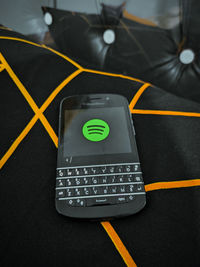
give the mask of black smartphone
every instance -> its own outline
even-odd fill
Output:
[[[143,208],[146,202],[146,197],[140,164],[136,145],[135,132],[127,99],[121,95],[113,94],[88,94],[68,97],[62,100],[60,107],[59,124],[59,137],[56,182],[56,208],[59,213],[69,217],[95,219],[107,219],[134,214]]]

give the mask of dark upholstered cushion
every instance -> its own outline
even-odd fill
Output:
[[[147,25],[122,17],[117,24],[115,23],[105,24],[100,15],[96,15],[72,12],[50,8],[45,8],[43,12],[50,12],[53,18],[53,22],[49,27],[51,33],[57,45],[59,50],[73,57],[81,63],[91,67],[113,72],[121,73],[138,77],[164,89],[172,93],[195,101],[200,102],[200,84],[199,80],[200,74],[200,62],[199,58],[200,48],[200,32],[199,28],[200,18],[200,2],[197,0],[187,1],[189,0],[181,0],[180,11],[180,24],[171,29],[164,29],[151,25]],[[110,44],[106,44],[103,39],[103,33],[108,29],[112,29],[116,37],[114,43]],[[191,49],[193,58],[189,64],[185,64],[180,58],[181,53],[187,49]]]
[[[0,123],[1,127],[0,136],[0,159],[1,172],[0,183],[0,210],[1,214],[0,225],[0,263],[1,267],[18,266],[123,266],[123,259],[129,266],[133,266],[133,260],[139,266],[153,267],[158,266],[199,266],[200,234],[200,163],[200,105],[196,102],[178,97],[131,77],[100,72],[87,69],[54,50],[25,40],[23,36],[6,30],[0,30]],[[59,104],[62,98],[75,94],[104,93],[117,93],[123,95],[128,99],[134,122],[139,153],[147,194],[147,206],[136,215],[116,220],[106,224],[108,233],[117,247],[118,252],[100,222],[92,222],[73,220],[57,214],[54,204],[56,154]],[[125,250],[111,229],[111,224],[130,254]]]

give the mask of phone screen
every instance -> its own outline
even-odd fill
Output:
[[[68,157],[100,155],[110,154],[131,153],[131,145],[129,133],[128,129],[127,124],[126,114],[123,105],[118,107],[104,107],[100,108],[78,109],[72,109],[64,111],[64,133],[63,137],[64,144],[63,151],[64,157]]]

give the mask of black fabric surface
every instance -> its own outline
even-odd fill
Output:
[[[105,231],[99,222],[92,222],[73,220],[60,215],[56,211],[54,203],[56,159],[57,149],[41,122],[38,120],[1,169],[0,188],[0,210],[1,214],[0,225],[0,266],[57,266],[123,266],[124,262]],[[111,223],[138,266],[200,266],[200,195],[199,186],[183,188],[147,191],[147,206],[136,215],[112,221]],[[138,148],[145,185],[156,182],[187,181],[200,178],[200,105],[196,102],[175,96],[156,87],[150,86],[144,92],[137,102],[135,109],[195,112],[198,116],[185,116],[133,114]],[[0,52],[6,60],[32,97],[40,109],[46,99],[61,82],[74,72],[77,68],[67,61],[44,47],[39,47],[16,40],[0,39]],[[64,87],[43,113],[57,135],[59,104],[62,98],[75,94],[94,93],[118,93],[124,95],[130,102],[141,87],[142,83],[123,78],[93,73],[87,73],[85,70]],[[1,70],[0,75],[0,112],[1,137],[0,156],[2,157],[26,126],[35,114],[8,74],[6,70]],[[1,29],[0,36],[6,36],[8,32]],[[12,37],[20,37],[13,32]]]
[[[102,19],[101,15],[88,14],[68,11],[45,7],[42,11],[51,13],[53,20],[53,24],[49,25],[49,29],[56,44],[59,50],[71,56],[81,63],[91,67],[113,72],[122,73],[136,77],[149,82],[179,96],[192,99],[194,101],[200,102],[200,85],[199,81],[200,73],[199,49],[200,45],[199,38],[200,34],[199,29],[200,15],[199,17],[200,7],[200,2],[197,0],[180,0],[180,22],[171,29],[163,29],[156,26],[146,25],[123,17],[116,22],[108,21],[106,24]],[[185,64],[180,61],[180,53],[186,49],[191,49],[194,53],[194,60],[189,64]],[[113,44],[106,44],[103,39],[103,34],[108,28],[114,31],[116,38]]]

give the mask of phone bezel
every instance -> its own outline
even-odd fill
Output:
[[[90,95],[84,95],[68,97],[62,100],[60,107],[59,128],[59,133],[58,154],[57,167],[68,167],[88,165],[104,164],[125,163],[139,160],[138,158],[138,154],[135,139],[134,137],[135,133],[133,125],[131,118],[127,99],[121,95],[109,94],[94,94]],[[125,112],[126,119],[128,131],[131,147],[131,153],[121,153],[98,155],[79,156],[71,157],[64,157],[64,116],[65,110],[70,109],[82,109],[82,105],[88,102],[88,98],[97,99],[98,103],[103,103],[102,107],[123,107]],[[99,105],[95,105],[95,99],[91,108],[99,108]],[[106,98],[109,98],[109,101],[106,101]]]

